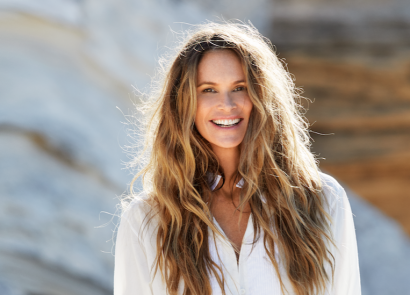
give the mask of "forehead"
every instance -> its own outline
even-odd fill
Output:
[[[238,56],[234,51],[227,49],[220,50],[215,50],[206,52],[202,58],[198,65],[197,74],[197,78],[198,82],[205,80],[207,81],[218,82],[218,80],[224,81],[231,79],[235,81],[242,80],[246,77],[245,76],[240,58]]]

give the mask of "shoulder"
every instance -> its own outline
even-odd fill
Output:
[[[123,205],[123,210],[121,216],[121,223],[127,223],[138,236],[142,237],[144,227],[149,230],[151,222],[155,219],[155,215],[152,198],[148,194],[144,193],[141,193],[135,196],[134,196],[132,200],[125,205]]]
[[[329,208],[330,213],[334,213],[333,212],[338,206],[338,204],[341,204],[347,201],[347,197],[344,188],[340,185],[338,181],[331,176],[327,174],[320,172],[319,173],[322,184],[322,194],[325,200],[325,202]]]

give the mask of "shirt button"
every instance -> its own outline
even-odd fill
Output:
[[[241,289],[240,291],[240,295],[241,293],[242,295],[246,293],[245,290],[246,289]]]

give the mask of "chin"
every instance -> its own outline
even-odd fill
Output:
[[[235,148],[239,147],[239,146],[242,142],[242,140],[228,141],[221,141],[213,140],[215,141],[210,141],[211,145],[219,148],[223,148],[228,149]]]

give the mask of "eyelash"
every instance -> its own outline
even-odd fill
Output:
[[[244,86],[239,86],[235,88],[234,91],[242,91],[246,90],[246,87]],[[212,93],[215,91],[213,88],[212,88],[207,88],[202,91],[205,93],[209,93],[207,92]],[[236,89],[240,88],[242,89],[238,90]],[[209,91],[210,90],[212,91]]]

